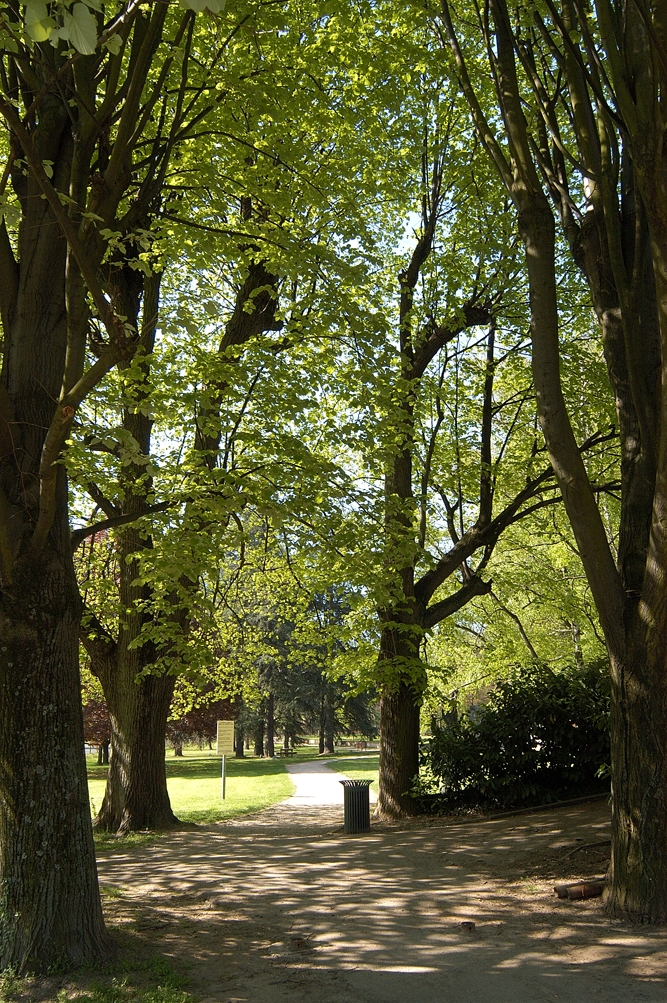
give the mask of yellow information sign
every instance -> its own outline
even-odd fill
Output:
[[[217,727],[216,755],[221,756],[234,754],[234,721],[223,720],[225,721],[217,720]]]

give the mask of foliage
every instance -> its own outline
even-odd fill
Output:
[[[84,731],[84,738],[86,743],[99,746],[110,740],[111,730],[110,720],[107,706],[103,700],[89,700],[83,707]]]
[[[460,715],[438,723],[423,752],[423,764],[435,780],[423,782],[417,792],[423,803],[443,809],[471,806],[489,808],[507,808],[552,801],[607,788],[607,782],[601,778],[601,770],[609,760],[607,664],[599,663],[583,668],[570,667],[557,673],[546,666],[535,665],[495,684],[486,702],[479,705],[472,704]]]
[[[184,716],[174,717],[168,721],[166,733],[167,742],[182,755],[182,745],[196,743],[201,747],[206,742],[210,743],[216,736],[218,720],[228,720],[234,716],[237,711],[229,701],[218,701],[206,702],[200,698],[197,703]]]

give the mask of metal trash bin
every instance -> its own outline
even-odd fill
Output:
[[[344,786],[344,832],[350,834],[366,832],[370,831],[370,818],[369,795],[370,780],[344,780],[339,782]]]

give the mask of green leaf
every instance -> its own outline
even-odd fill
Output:
[[[94,54],[97,41],[97,25],[95,19],[83,2],[75,3],[71,14],[64,14],[64,27],[67,32],[67,37],[75,49],[83,55]],[[61,28],[61,37],[65,37]]]
[[[38,0],[30,0],[26,7],[25,16],[26,29],[29,35],[34,41],[41,42],[48,39],[55,25],[53,19],[48,15],[48,11],[46,5]]]
[[[119,53],[122,46],[122,37],[117,33],[113,35],[104,43],[106,47],[113,55],[117,55]]]
[[[196,12],[201,12],[206,9],[214,13],[217,13],[225,9],[226,0],[180,0],[181,6],[195,11]]]

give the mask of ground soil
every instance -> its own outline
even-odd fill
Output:
[[[342,808],[335,805],[308,807],[288,803],[194,832],[172,834],[149,846],[114,853],[99,861],[100,879],[114,897],[106,897],[109,922],[124,943],[165,952],[185,974],[192,992],[204,1003],[492,1003],[592,1000],[612,1003],[667,1000],[667,929],[636,926],[607,918],[600,898],[577,902],[559,900],[552,891],[555,880],[603,876],[608,859],[609,809],[602,801],[498,819],[462,821],[420,818],[397,824],[374,823],[369,834],[350,836],[342,832]],[[467,920],[475,923],[474,932],[460,927]]]

